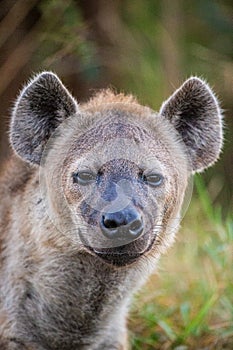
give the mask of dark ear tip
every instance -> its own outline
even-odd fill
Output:
[[[189,94],[193,94],[193,96],[197,97],[202,98],[203,103],[204,101],[212,104],[212,107],[216,107],[219,111],[219,107],[218,100],[215,94],[206,81],[198,77],[194,76],[192,76],[184,82],[184,83],[179,90],[187,92]]]
[[[50,71],[44,71],[34,76],[34,78],[32,78],[31,83],[37,82],[41,80],[52,81],[59,81],[60,83],[60,80],[56,74]]]
[[[199,88],[210,89],[208,85],[204,80],[200,78],[195,76],[192,76],[186,80],[183,85],[184,86],[189,86],[189,88],[196,88],[194,89]]]
[[[61,81],[56,74],[50,71],[44,71],[42,72],[37,74],[33,76],[32,77],[24,87],[21,91],[16,101],[15,108],[16,109],[18,105],[18,103],[25,94],[26,93],[27,93],[37,86],[41,86],[39,85],[46,86],[48,83],[50,86],[50,83],[55,85],[62,85],[62,83]]]
[[[44,71],[36,75],[37,78],[44,77],[49,77],[59,79],[57,75],[51,71]]]

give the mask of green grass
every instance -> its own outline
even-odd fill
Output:
[[[208,350],[233,349],[233,217],[229,214],[223,218],[220,207],[214,207],[200,176],[195,179],[196,194],[193,198],[189,209],[183,222],[175,244],[161,260],[159,271],[151,278],[149,282],[135,299],[132,309],[129,325],[131,332],[131,342],[133,350],[165,349],[188,350],[204,349]]]

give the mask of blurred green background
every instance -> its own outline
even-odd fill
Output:
[[[34,73],[45,69],[56,71],[80,102],[87,99],[95,89],[112,86],[118,90],[134,93],[142,104],[148,104],[157,111],[163,101],[190,75],[197,75],[207,80],[213,88],[220,100],[225,116],[225,143],[224,152],[219,163],[204,176],[209,186],[213,202],[221,201],[225,209],[232,200],[233,186],[233,120],[232,116],[233,104],[233,5],[232,1],[195,0],[144,0],[87,0],[83,1],[67,0],[2,0],[0,8],[0,116],[1,159],[8,153],[6,130],[13,101],[23,83]]]
[[[225,141],[224,150],[220,160],[215,166],[196,179],[194,197],[176,247],[164,260],[159,278],[155,277],[136,302],[131,323],[133,349],[233,349],[233,284],[232,280],[233,228],[232,220],[233,204],[233,67],[233,2],[229,0],[216,1],[212,0],[79,0],[1,0],[0,8],[0,167],[4,166],[3,160],[9,155],[8,137],[7,132],[10,113],[15,98],[19,90],[32,74],[44,70],[51,70],[57,73],[79,101],[85,101],[93,94],[93,90],[110,86],[117,90],[135,94],[140,102],[158,110],[162,102],[190,75],[197,75],[207,80],[218,96],[225,114]],[[181,275],[183,283],[178,287],[176,281],[181,282]],[[158,294],[153,290],[155,283]],[[178,290],[174,293],[174,284]]]

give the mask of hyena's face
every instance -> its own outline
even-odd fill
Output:
[[[72,235],[78,235],[82,243],[90,252],[115,265],[123,265],[131,263],[154,248],[159,238],[161,246],[163,240],[170,241],[178,223],[179,213],[187,180],[188,173],[187,160],[184,154],[174,141],[166,142],[166,132],[159,122],[158,116],[154,115],[147,118],[146,122],[137,121],[137,116],[130,113],[126,114],[118,105],[118,110],[110,110],[101,113],[101,118],[96,117],[97,121],[92,122],[91,127],[84,132],[80,133],[81,125],[76,126],[71,120],[72,127],[67,122],[67,126],[73,133],[66,132],[69,136],[56,141],[59,145],[59,149],[55,148],[47,156],[47,161],[51,166],[54,158],[62,152],[63,158],[54,163],[53,173],[60,174],[59,186],[55,185],[54,192],[57,187],[62,188],[62,196],[55,201],[65,201],[70,213],[72,222]]]
[[[17,102],[14,113],[11,138],[13,146],[22,158],[36,164],[41,163],[41,172],[47,200],[48,212],[63,235],[72,241],[74,245],[98,256],[107,263],[117,266],[122,266],[133,263],[145,255],[158,256],[160,251],[171,243],[179,223],[180,212],[189,175],[194,172],[206,167],[216,159],[221,145],[221,126],[218,105],[208,86],[198,79],[194,78],[188,81],[163,105],[159,114],[155,114],[148,108],[142,107],[131,99],[109,93],[97,97],[86,105],[79,107],[55,75],[47,72],[38,77],[24,89]],[[32,139],[32,128],[38,132]]]

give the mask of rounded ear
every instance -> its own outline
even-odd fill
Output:
[[[201,171],[211,165],[217,160],[221,150],[223,138],[222,133],[222,118],[220,109],[217,100],[209,86],[205,82],[200,79],[195,77],[191,77],[177,90],[174,93],[168,100],[164,102],[159,113],[171,122],[180,135],[186,146],[188,155],[189,155],[194,172]]]
[[[78,108],[77,102],[75,100],[64,86],[58,77],[54,73],[48,72],[43,72],[35,77],[21,92],[17,100],[13,111],[10,129],[10,138],[11,144],[16,153],[24,160],[32,163],[39,164],[40,162],[44,147],[50,136],[60,123],[73,114],[77,112]]]

